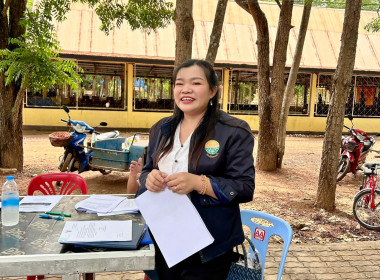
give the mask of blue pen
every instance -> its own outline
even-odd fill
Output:
[[[48,219],[63,220],[64,220],[64,217],[60,216],[56,217],[51,216],[51,215],[44,214],[40,214],[40,218]]]

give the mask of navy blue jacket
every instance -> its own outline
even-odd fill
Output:
[[[212,244],[201,250],[200,254],[203,262],[206,262],[226,252],[235,246],[243,242],[244,238],[240,214],[239,203],[252,201],[255,185],[255,173],[253,157],[254,136],[247,132],[252,130],[245,121],[233,117],[220,110],[220,118],[216,125],[214,134],[210,140],[214,141],[207,141],[198,162],[196,170],[194,170],[192,162],[188,165],[188,172],[199,175],[203,174],[210,178],[217,185],[227,199],[224,203],[216,203],[209,199],[210,197],[201,195],[194,191],[190,193],[191,200],[198,211],[208,229],[215,240]],[[161,120],[157,123],[151,129],[146,161],[139,179],[141,185],[136,195],[138,195],[146,191],[145,183],[148,174],[154,169],[153,160],[157,151],[161,139],[169,134],[171,125],[172,117],[168,117]],[[238,126],[233,126],[222,123],[220,120],[230,122]],[[248,131],[241,128],[245,127]]]

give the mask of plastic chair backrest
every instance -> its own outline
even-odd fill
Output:
[[[28,185],[27,195],[33,195],[35,191],[40,191],[44,195],[56,195],[56,192],[54,182],[62,182],[61,184],[60,195],[67,195],[71,194],[74,190],[79,189],[81,190],[82,194],[87,194],[87,185],[85,179],[81,176],[77,174],[71,173],[49,173],[38,175],[31,180]],[[37,276],[27,276],[27,280],[35,280]],[[37,279],[44,279],[44,276],[38,274]]]
[[[259,253],[261,258],[262,272],[262,276],[264,279],[264,270],[269,238],[274,235],[281,236],[284,242],[279,270],[277,279],[280,280],[281,279],[288,251],[292,238],[292,230],[289,224],[285,221],[279,218],[269,214],[257,211],[251,210],[241,210],[242,223],[250,228],[251,234],[251,239],[255,247]],[[255,223],[251,218],[257,218],[269,221],[273,226],[266,226],[259,224]],[[253,255],[252,248],[251,247],[249,251]]]
[[[72,193],[75,189],[80,189],[82,194],[87,194],[87,186],[86,182],[83,177],[77,174],[71,173],[49,173],[43,174],[38,175],[31,180],[28,186],[27,195],[32,195],[36,191],[41,191],[45,195],[56,195],[56,192],[54,182],[58,181],[62,182],[60,191],[59,195],[68,195]]]

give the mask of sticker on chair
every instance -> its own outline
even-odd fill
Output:
[[[264,241],[265,237],[265,230],[264,230],[260,228],[255,228],[254,237],[255,239],[260,241]]]

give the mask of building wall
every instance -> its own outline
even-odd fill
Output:
[[[103,121],[107,122],[110,128],[144,129],[148,129],[155,123],[164,117],[170,116],[172,112],[133,111],[132,106],[128,106],[126,110],[113,111],[99,108],[95,109],[72,109],[70,113],[71,119],[83,121],[94,127]],[[314,117],[315,100],[317,85],[317,75],[313,73],[311,82],[310,107],[309,114],[305,115],[293,116],[288,116],[287,129],[288,132],[309,133],[322,133],[325,131],[326,117]],[[67,119],[67,115],[62,108],[40,108],[26,107],[23,111],[23,122],[25,127],[30,128],[50,128],[63,129],[66,125],[59,120],[62,119]],[[380,132],[380,118],[367,118],[355,118],[354,123],[356,127],[370,133],[376,133]],[[125,76],[127,80],[125,84],[127,96],[127,104],[132,104],[133,96],[133,64],[127,64]],[[227,111],[229,83],[229,71],[225,68],[223,76],[223,110]],[[259,131],[259,119],[258,115],[233,115],[248,122],[253,131]],[[351,126],[349,120],[345,119],[345,125]]]
[[[119,111],[84,110],[70,110],[71,119],[84,121],[91,126],[96,126],[102,121],[106,121],[111,128],[145,129],[149,129],[153,124],[162,118],[171,115],[171,113],[137,112]],[[24,108],[23,114],[24,122],[24,126],[29,128],[33,127],[38,128],[44,127],[55,128],[62,127],[63,130],[67,126],[59,120],[62,119],[67,119],[67,114],[61,109]],[[289,116],[287,126],[287,131],[295,133],[322,133],[325,131],[326,117],[294,116]],[[354,118],[355,127],[363,130],[369,133],[380,133],[380,119],[374,118]],[[248,122],[254,132],[259,130],[259,118],[255,115],[234,115]],[[345,118],[345,125],[350,126],[349,120]]]

